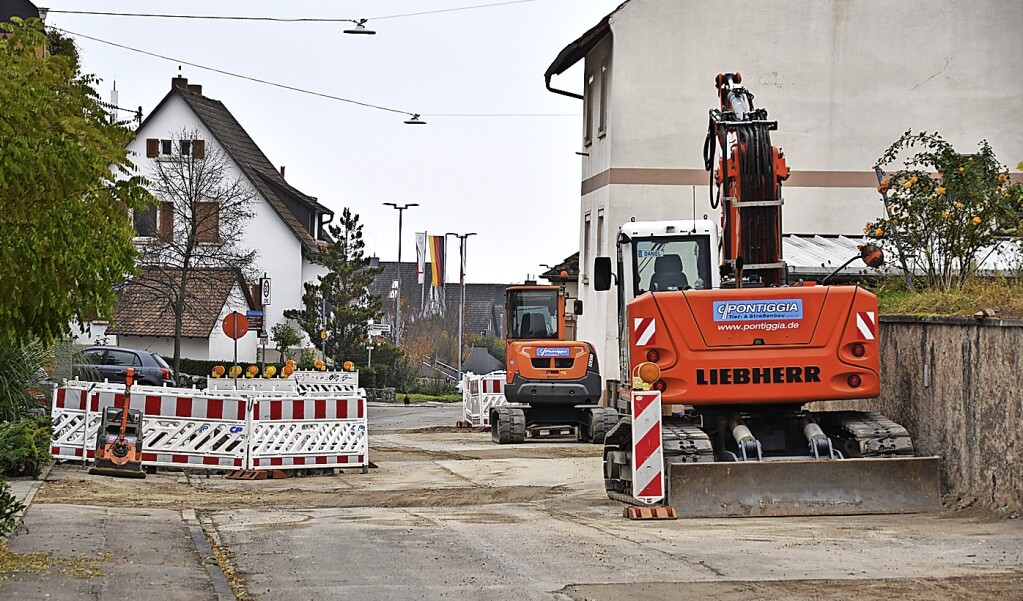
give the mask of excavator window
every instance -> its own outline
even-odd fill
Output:
[[[634,239],[635,256],[635,296],[650,291],[673,291],[709,288],[711,284],[710,271],[710,256],[708,239],[704,236],[681,236],[677,237],[661,237],[645,239]]]
[[[509,322],[508,337],[514,339],[558,339],[558,308],[559,296],[557,288],[547,290],[509,290],[507,294],[506,308]]]

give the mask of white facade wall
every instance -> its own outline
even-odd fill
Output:
[[[164,357],[171,364],[174,353],[174,337],[148,337],[120,335],[118,346],[157,353]],[[181,338],[181,357],[199,360],[206,360],[210,358],[208,353],[209,343],[208,339],[194,338]]]
[[[219,360],[230,359],[234,357],[235,347],[235,341],[227,336],[220,325],[228,314],[234,311],[244,313],[247,309],[247,304],[240,286],[236,285],[227,299],[217,320],[218,326],[213,328],[208,340],[208,359]],[[238,361],[252,363],[257,360],[258,335],[255,331],[251,330],[237,342]]]
[[[265,272],[272,282],[272,303],[265,308],[264,327],[268,333],[275,323],[284,322],[284,310],[302,308],[303,281],[315,281],[315,275],[322,272],[322,267],[310,265],[303,257],[301,243],[266,199],[253,188],[255,194],[254,217],[246,224],[244,246],[258,251],[255,272],[260,276]],[[206,140],[207,155],[216,148],[230,158],[183,99],[175,94],[153,115],[128,146],[140,175],[149,175],[149,160],[146,156],[146,138],[167,139],[178,135],[183,131],[199,131],[198,136]],[[231,354],[226,354],[221,340],[211,337],[209,348],[201,353],[191,350],[185,356],[196,359],[215,358],[230,358]],[[232,160],[229,172],[231,178],[245,177]],[[221,219],[229,219],[225,214]]]
[[[1013,167],[1023,156],[1023,142],[1017,123],[1023,88],[1018,57],[1023,56],[1023,3],[983,0],[967,3],[927,0],[781,0],[769,3],[745,0],[729,4],[725,15],[719,1],[633,0],[610,18],[611,33],[591,50],[584,63],[583,81],[593,113],[592,140],[581,163],[584,192],[580,207],[580,295],[587,309],[580,321],[579,339],[605,342],[599,352],[604,377],[618,378],[617,322],[613,292],[595,293],[589,280],[594,255],[613,256],[616,230],[625,221],[711,217],[719,220],[719,212],[710,210],[702,153],[710,109],[717,106],[714,78],[718,72],[740,71],[758,106],[780,123],[771,141],[784,150],[793,175],[784,187],[784,233],[854,234],[883,210],[871,171],[877,159],[906,129],[936,131],[965,153],[987,138],[1000,160]],[[598,135],[600,84],[607,83],[606,136]],[[600,248],[596,248],[596,214],[603,208],[607,230]],[[585,215],[591,214],[590,235],[586,234]]]

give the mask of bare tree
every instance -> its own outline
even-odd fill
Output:
[[[170,313],[174,320],[174,350],[173,367],[177,373],[180,367],[182,333],[185,315],[200,306],[208,292],[217,287],[217,282],[239,272],[247,279],[251,279],[257,253],[243,245],[246,223],[252,218],[256,195],[250,184],[233,171],[232,161],[220,149],[206,144],[197,130],[181,130],[170,140],[160,140],[156,157],[152,158],[149,173],[149,188],[157,202],[145,213],[135,213],[135,228],[144,241],[139,244],[141,276],[129,283],[131,294],[122,294],[121,310],[139,310],[144,305]]]

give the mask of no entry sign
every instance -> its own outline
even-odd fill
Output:
[[[226,335],[231,338],[236,340],[244,336],[249,330],[249,324],[246,316],[238,312],[232,312],[223,319],[223,329]]]

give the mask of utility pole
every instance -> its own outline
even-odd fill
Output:
[[[390,206],[398,211],[399,216],[398,225],[398,251],[397,274],[398,288],[396,298],[396,310],[394,334],[395,342],[396,346],[400,346],[402,329],[401,322],[401,244],[403,217],[404,210],[413,207],[419,206],[418,203],[409,203],[402,205],[387,202],[389,203],[381,203],[386,206]]]
[[[458,377],[461,382],[462,377],[462,353],[463,337],[464,317],[465,283],[466,248],[467,238],[478,234],[474,233],[459,234],[449,232],[445,236],[456,236],[460,241],[460,292],[459,317],[457,359]]]

